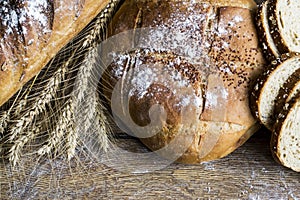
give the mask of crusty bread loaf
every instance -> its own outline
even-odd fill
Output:
[[[30,0],[13,2],[4,0],[0,2],[0,67],[0,106],[5,102],[30,79],[38,73],[56,53],[94,18],[110,0],[101,0],[97,1],[89,0],[74,1],[66,0],[62,0],[48,1],[44,0],[38,1]]]
[[[280,91],[283,86],[293,73],[300,69],[300,55],[292,56],[288,56],[285,54],[286,57],[282,58],[280,62],[276,65],[269,68],[262,77],[258,81],[257,85],[254,88],[254,95],[256,107],[253,111],[261,122],[264,125],[270,130],[272,131],[275,120],[274,110],[277,99],[280,98]]]
[[[272,61],[281,56],[275,44],[271,34],[270,32],[268,16],[268,5],[269,1],[267,0],[260,4],[259,4],[257,12],[256,20],[259,37],[265,57],[270,61]]]
[[[248,95],[249,89],[265,64],[261,50],[258,46],[256,31],[251,9],[256,10],[256,5],[251,1],[157,1],[127,0],[122,6],[115,16],[110,26],[110,35],[115,35],[124,31],[144,27],[166,27],[183,34],[183,43],[178,42],[176,37],[172,34],[161,39],[158,43],[153,42],[158,35],[149,31],[150,45],[151,49],[128,52],[123,52],[125,55],[115,59],[108,69],[103,79],[105,94],[113,106],[114,112],[126,125],[142,127],[144,132],[142,135],[149,135],[152,129],[147,128],[152,119],[163,127],[153,137],[141,138],[142,142],[153,150],[161,149],[172,143],[171,152],[176,155],[182,146],[189,145],[177,161],[188,163],[195,163],[212,160],[226,156],[246,141],[258,128],[257,122],[252,115],[249,108]],[[173,49],[160,49],[160,45],[169,42],[179,44]],[[194,59],[186,59],[179,53],[184,53],[188,48],[193,53]],[[178,135],[180,141],[173,142]],[[188,43],[189,39],[194,39],[192,44]],[[128,40],[133,35],[127,34]],[[156,106],[158,104],[162,105],[163,109]],[[123,43],[115,45],[131,45]],[[197,48],[193,51],[193,43]],[[152,118],[156,112],[157,118]],[[166,67],[161,68],[160,63]],[[127,41],[125,36],[123,41]]]
[[[300,93],[296,94],[291,100],[287,102],[285,106],[282,110],[274,126],[274,131],[272,135],[271,142],[271,149],[274,157],[276,161],[289,168],[295,171],[300,172],[300,136],[299,132],[300,128]]]
[[[281,54],[291,52],[300,52],[300,29],[299,18],[300,4],[298,0],[269,0],[268,5],[268,12],[269,18],[270,32],[275,43],[278,49]]]

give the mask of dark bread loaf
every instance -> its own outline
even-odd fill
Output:
[[[35,1],[31,0],[21,1],[9,1],[5,0],[0,2],[0,67],[0,106],[4,103],[31,78],[35,76],[60,49],[65,45],[89,23],[104,7],[108,4],[109,0],[102,0],[98,1],[88,0],[73,1],[67,0],[59,0],[51,1],[47,0]]]
[[[300,93],[297,93],[291,100],[287,102],[279,115],[277,120],[274,126],[274,129],[271,140],[271,148],[274,159],[284,166],[290,168],[296,172],[300,172],[300,136],[299,132],[300,128]]]
[[[144,127],[144,136],[152,130],[147,128],[152,119],[162,126],[153,137],[141,138],[143,143],[153,150],[161,149],[169,144],[178,136],[184,136],[171,150],[175,155],[180,147],[189,144],[189,146],[177,161],[188,163],[194,163],[217,159],[226,156],[246,141],[259,127],[249,108],[248,93],[265,63],[258,42],[255,26],[251,10],[255,11],[257,5],[252,1],[202,1],[198,2],[182,1],[149,1],[127,0],[122,6],[115,16],[110,26],[110,36],[129,30],[146,27],[166,27],[184,35],[182,43],[178,42],[174,33],[156,42],[158,34],[149,32],[150,49],[142,49],[126,52],[120,58],[116,57],[103,78],[105,94],[108,99],[113,105],[112,109],[124,123],[130,126]],[[193,54],[193,59],[187,59],[182,56],[188,48]],[[121,51],[132,44],[121,43],[116,44]],[[169,41],[172,47],[163,49],[160,45]],[[140,37],[135,37],[135,43],[143,42]],[[123,39],[128,42],[134,33]],[[151,118],[153,114],[161,114],[156,118]],[[155,107],[159,103],[163,108]],[[189,38],[194,42],[188,44]],[[196,51],[192,50],[196,45]],[[121,94],[116,96],[112,94]]]

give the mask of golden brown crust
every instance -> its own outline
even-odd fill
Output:
[[[138,1],[130,0],[124,4],[114,18],[110,28],[112,36],[126,30],[134,29],[137,21],[141,22],[138,27],[156,27],[160,25],[181,30],[186,34],[186,38],[197,38],[202,54],[197,54],[202,64],[208,61],[210,77],[205,71],[205,67],[200,64],[193,64],[194,68],[200,71],[196,74],[190,68],[188,72],[195,75],[198,79],[192,78],[189,85],[193,85],[194,91],[203,90],[204,103],[195,108],[192,103],[186,106],[195,112],[179,113],[184,108],[174,109],[178,103],[171,90],[167,91],[165,87],[170,88],[177,85],[176,81],[159,85],[155,84],[149,88],[145,94],[148,98],[135,95],[130,100],[129,113],[122,114],[122,106],[118,108],[120,115],[126,120],[131,117],[137,125],[145,126],[150,123],[148,112],[149,108],[156,103],[163,105],[167,114],[166,122],[161,130],[155,135],[149,138],[141,138],[143,143],[153,150],[158,150],[166,146],[180,134],[185,135],[186,139],[182,138],[178,146],[185,146],[191,136],[193,139],[192,144],[177,161],[188,163],[196,163],[215,159],[223,157],[230,153],[245,142],[259,127],[258,123],[253,117],[250,111],[248,99],[248,93],[257,76],[261,71],[265,63],[261,50],[258,46],[256,31],[250,7],[251,1],[228,1],[223,3],[219,1],[211,1],[213,5],[206,3],[209,1],[200,1],[195,4],[187,4],[191,7],[188,10],[186,5],[169,1],[142,1]],[[184,27],[178,26],[180,20],[185,21],[186,16],[190,19],[202,19],[201,23],[197,22],[197,31],[189,32],[189,23]],[[133,82],[125,82],[133,79],[129,77],[122,79],[122,84],[129,88],[134,87]],[[111,83],[105,86],[113,88],[119,77],[112,82],[107,76],[104,82]],[[219,99],[219,105],[211,105],[213,99],[208,99],[210,94]],[[131,73],[138,73],[138,66],[126,60],[128,66],[132,65],[136,68]],[[138,14],[142,13],[141,19],[136,21]],[[186,124],[183,119],[191,119]],[[135,57],[127,57],[134,61]],[[170,58],[166,57],[168,61],[173,62]],[[224,88],[224,98],[221,93]],[[174,152],[179,151],[175,147]],[[199,2],[206,2],[200,5]],[[154,99],[159,100],[153,103]],[[118,68],[117,64],[113,68]],[[110,93],[105,96],[110,97]],[[197,110],[201,110],[200,115]],[[209,55],[204,58],[203,55]],[[256,5],[251,8],[255,9]],[[204,80],[203,84],[199,83]]]
[[[211,4],[216,6],[221,7],[227,6],[234,7],[246,8],[252,10],[256,10],[257,8],[257,4],[252,0],[220,0],[199,0],[203,2],[204,1],[211,3]]]
[[[251,14],[249,10],[243,8],[221,7],[219,10],[219,17],[218,28],[214,42],[211,49],[210,56],[214,64],[219,68],[221,77],[228,93],[227,101],[225,105],[223,105],[226,109],[226,114],[221,121],[237,124],[244,126],[243,130],[234,132],[228,132],[227,135],[222,135],[212,151],[208,155],[208,156],[198,161],[205,161],[223,157],[234,150],[245,142],[259,127],[252,115],[249,108],[248,95],[257,77],[261,72],[265,64],[261,49],[258,46],[256,31],[255,27],[253,23]],[[211,119],[213,110],[208,109],[204,109],[202,116],[202,120],[215,120]]]
[[[27,1],[19,5],[6,5],[7,10],[4,13],[2,6],[2,14],[6,17],[2,17],[1,37],[6,39],[0,41],[0,64],[1,68],[0,73],[0,106],[4,103],[18,90],[28,81],[38,73],[62,47],[84,28],[107,4],[109,0],[94,1],[90,0],[72,1],[66,0],[46,1]],[[38,13],[32,13],[29,3],[34,3],[38,4],[38,2],[47,2],[47,4],[37,6],[37,10],[33,10],[39,13],[39,18],[35,17]],[[5,26],[6,23],[12,24],[12,17],[17,15],[18,19],[16,24]],[[3,19],[8,19],[5,22]]]

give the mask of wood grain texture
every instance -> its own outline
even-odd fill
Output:
[[[195,165],[173,164],[161,170],[154,172],[142,174],[132,174],[119,171],[84,156],[80,159],[81,164],[77,161],[73,163],[67,164],[59,160],[51,162],[47,161],[37,166],[33,166],[28,163],[23,164],[32,167],[24,168],[20,171],[11,172],[9,167],[1,164],[1,173],[5,167],[6,174],[0,174],[1,192],[1,199],[7,199],[11,198],[18,199],[198,199],[300,199],[300,174],[283,167],[276,163],[272,157],[269,148],[269,133],[261,131],[236,151],[227,157],[220,160],[202,164]],[[138,141],[133,139],[119,137],[118,142],[122,148],[129,149],[133,151],[145,152],[147,151]]]

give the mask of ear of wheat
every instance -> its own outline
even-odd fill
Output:
[[[107,6],[81,33],[56,55],[37,77],[27,84],[21,92],[22,95],[18,95],[5,106],[1,107],[0,120],[0,144],[4,144],[7,155],[9,160],[13,165],[17,164],[22,156],[22,152],[33,140],[41,135],[46,140],[35,151],[37,155],[54,155],[59,151],[60,154],[65,154],[69,161],[76,155],[76,148],[80,143],[84,141],[84,137],[88,137],[85,132],[92,130],[97,141],[100,149],[107,149],[109,129],[108,125],[99,96],[96,93],[96,89],[92,91],[88,89],[97,86],[91,82],[94,73],[93,69],[97,61],[96,56],[98,52],[97,46],[106,36],[106,27],[121,0],[111,0]],[[78,106],[84,103],[87,105],[86,107]],[[12,115],[10,110],[14,110]],[[80,112],[79,116],[75,115]],[[75,125],[80,121],[79,125]],[[43,118],[47,116],[50,118]]]

